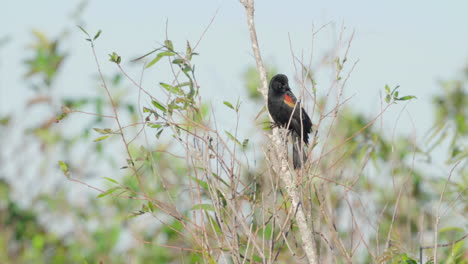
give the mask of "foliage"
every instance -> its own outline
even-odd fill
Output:
[[[253,66],[250,66],[244,71],[243,78],[245,85],[249,98],[258,101],[263,98],[262,97],[258,90],[261,85],[260,78],[257,68]],[[278,71],[275,66],[273,66],[269,67],[268,67],[268,71],[267,75],[269,81]]]
[[[178,44],[166,39],[162,45],[136,60],[145,63],[145,71],[154,71],[164,67],[170,68],[173,74],[158,82],[157,90],[139,85],[124,67],[126,56],[113,52],[109,54],[109,62],[98,62],[95,47],[104,36],[101,30],[91,35],[84,27],[79,27],[97,63],[96,70],[99,74],[95,96],[87,97],[54,98],[48,91],[54,86],[54,81],[70,51],[61,51],[62,38],[52,40],[35,30],[34,54],[24,61],[29,70],[24,80],[35,83],[33,105],[46,107],[47,117],[22,131],[22,139],[37,142],[42,146],[33,154],[41,161],[36,177],[64,174],[55,193],[36,195],[28,207],[22,207],[14,198],[9,182],[1,181],[0,224],[0,263],[220,263],[301,262],[302,251],[293,206],[278,179],[278,160],[268,137],[257,143],[238,129],[241,104],[227,101],[221,103],[230,110],[232,127],[218,127],[199,91],[203,86],[197,82],[194,62],[198,54],[188,40],[179,51]],[[374,115],[362,114],[343,104],[342,92],[346,83],[347,58],[329,59],[336,77],[328,92],[337,94],[336,101],[330,100],[327,95],[317,98],[316,89],[328,89],[317,84],[307,69],[308,89],[314,102],[312,109],[317,132],[308,151],[310,167],[292,173],[302,195],[301,205],[312,218],[319,254],[323,263],[418,263],[421,249],[428,264],[438,252],[438,263],[467,263],[466,246],[463,240],[448,247],[432,248],[422,236],[428,233],[438,235],[438,243],[449,243],[464,235],[463,226],[452,223],[466,210],[466,188],[468,181],[466,169],[467,104],[466,79],[443,82],[444,92],[434,97],[436,121],[428,138],[429,148],[419,145],[409,136],[399,135],[390,137],[376,123],[389,107],[398,107],[397,103],[417,98],[410,95],[402,95],[399,87],[384,86],[386,104],[383,111]],[[415,158],[429,158],[449,135],[447,163],[451,170],[445,175],[415,165]],[[249,66],[243,76],[250,99],[260,103],[259,78],[255,68]],[[5,142],[14,136],[8,130],[17,116],[2,115],[0,128]],[[142,102],[126,101],[126,96],[136,90],[146,98]],[[62,224],[68,219],[73,224],[64,232],[57,231],[53,224]],[[17,174],[22,177],[23,162],[12,159]],[[114,67],[115,74],[103,75],[100,67]],[[52,99],[61,101],[60,111],[49,104]],[[426,166],[435,166],[430,158]],[[277,71],[272,66],[269,77]]]

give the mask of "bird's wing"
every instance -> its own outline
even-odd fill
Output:
[[[292,108],[294,108],[297,101],[296,97],[294,95],[291,91],[287,91],[284,95],[284,99],[283,100],[285,104]]]
[[[296,108],[294,111],[293,116],[291,120],[290,126],[300,137],[302,133],[303,140],[307,145],[309,136],[308,135],[311,131],[312,123],[310,118],[304,109],[302,108],[299,109],[300,105],[296,106],[297,100],[293,93],[291,91],[287,91],[284,96],[284,102],[287,106],[291,108],[291,109]]]

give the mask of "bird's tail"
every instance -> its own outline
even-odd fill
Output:
[[[304,147],[304,144],[302,147],[302,155],[299,155],[300,150],[301,148],[301,144],[302,142],[300,136],[299,137],[296,133],[292,133],[293,149],[293,163],[294,169],[297,169],[302,167],[302,165],[307,158]]]

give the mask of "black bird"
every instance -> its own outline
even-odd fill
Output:
[[[296,107],[297,100],[289,87],[287,75],[281,74],[276,74],[270,81],[268,95],[268,110],[276,125],[287,129],[292,133],[293,145],[293,164],[295,169],[302,167],[302,161],[306,159],[305,153],[303,153],[304,159],[300,158],[298,153],[299,141],[298,139],[302,139],[306,146],[309,142],[309,136],[308,134],[312,132],[312,123],[309,117],[303,108],[298,104]]]

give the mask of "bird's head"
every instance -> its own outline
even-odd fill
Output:
[[[274,91],[275,92],[285,92],[288,90],[290,90],[287,76],[283,74],[278,74],[274,76],[273,76],[271,80],[270,79],[269,89]]]

